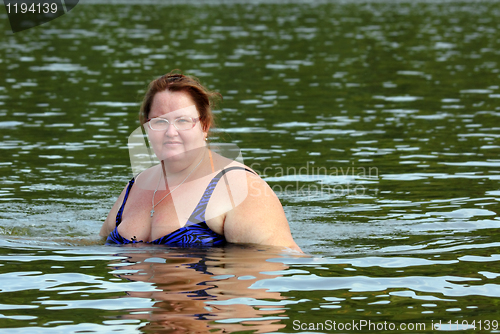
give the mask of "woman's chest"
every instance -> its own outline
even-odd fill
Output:
[[[122,221],[118,227],[118,231],[122,237],[130,240],[147,241],[152,241],[168,235],[184,227],[205,221],[210,229],[219,234],[223,234],[223,216],[215,217],[205,217],[206,207],[203,200],[203,192],[195,191],[187,188],[180,191],[176,194],[172,194],[167,191],[157,191],[156,194],[151,190],[145,190],[138,187],[131,192],[123,210]]]

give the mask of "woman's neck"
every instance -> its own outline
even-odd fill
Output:
[[[208,151],[205,146],[203,149],[196,150],[197,154],[192,156],[189,160],[190,162],[186,164],[185,161],[161,161],[160,169],[161,177],[164,181],[166,179],[169,187],[175,186],[183,182],[187,181],[188,175],[190,179],[196,174],[196,170],[200,170],[204,160],[208,160]]]

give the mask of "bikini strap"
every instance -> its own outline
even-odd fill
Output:
[[[135,179],[139,177],[141,173],[138,174],[129,181],[126,191],[124,199],[120,208],[116,216],[116,226],[117,226],[121,223],[124,207],[128,198],[129,193],[135,181]],[[214,167],[212,155],[211,150],[208,150],[209,154],[210,162],[212,170],[213,173],[214,171]]]
[[[193,212],[188,220],[190,222],[194,224],[205,221],[205,214],[206,208],[213,192],[219,181],[223,176],[230,171],[235,170],[244,170],[251,173],[257,175],[255,172],[247,168],[240,167],[234,166],[236,167],[231,167],[224,169],[215,176],[210,182],[206,188],[201,198]]]
[[[188,220],[192,222],[196,221],[200,222],[205,221],[205,211],[209,200],[219,180],[228,172],[232,170],[244,170],[251,173],[257,175],[255,172],[247,168],[239,167],[235,167],[224,169],[215,176],[208,185],[203,194],[195,209]],[[135,181],[135,178],[132,178],[129,182],[126,191],[122,204],[116,216],[116,227],[121,223],[124,209],[126,203],[131,189]]]
[[[212,172],[212,173],[215,172],[213,160],[212,153],[210,149],[208,149],[209,156]]]
[[[121,223],[122,219],[122,216],[125,204],[128,198],[128,196],[133,185],[135,181],[135,178],[132,178],[129,182],[127,187],[125,195],[121,206],[116,216],[116,226],[117,226]]]

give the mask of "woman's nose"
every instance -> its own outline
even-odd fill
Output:
[[[173,124],[171,123],[169,123],[167,129],[165,131],[165,135],[169,137],[173,137],[177,135],[178,134],[177,130]]]

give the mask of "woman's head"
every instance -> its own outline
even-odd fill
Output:
[[[154,80],[150,83],[141,106],[139,118],[142,126],[150,116],[151,108],[156,94],[164,91],[175,92],[182,92],[187,93],[194,103],[199,114],[201,124],[204,132],[208,132],[210,128],[214,125],[214,117],[212,111],[212,107],[214,106],[218,99],[223,97],[219,93],[208,90],[200,83],[198,79],[194,77],[172,72],[171,72]]]

